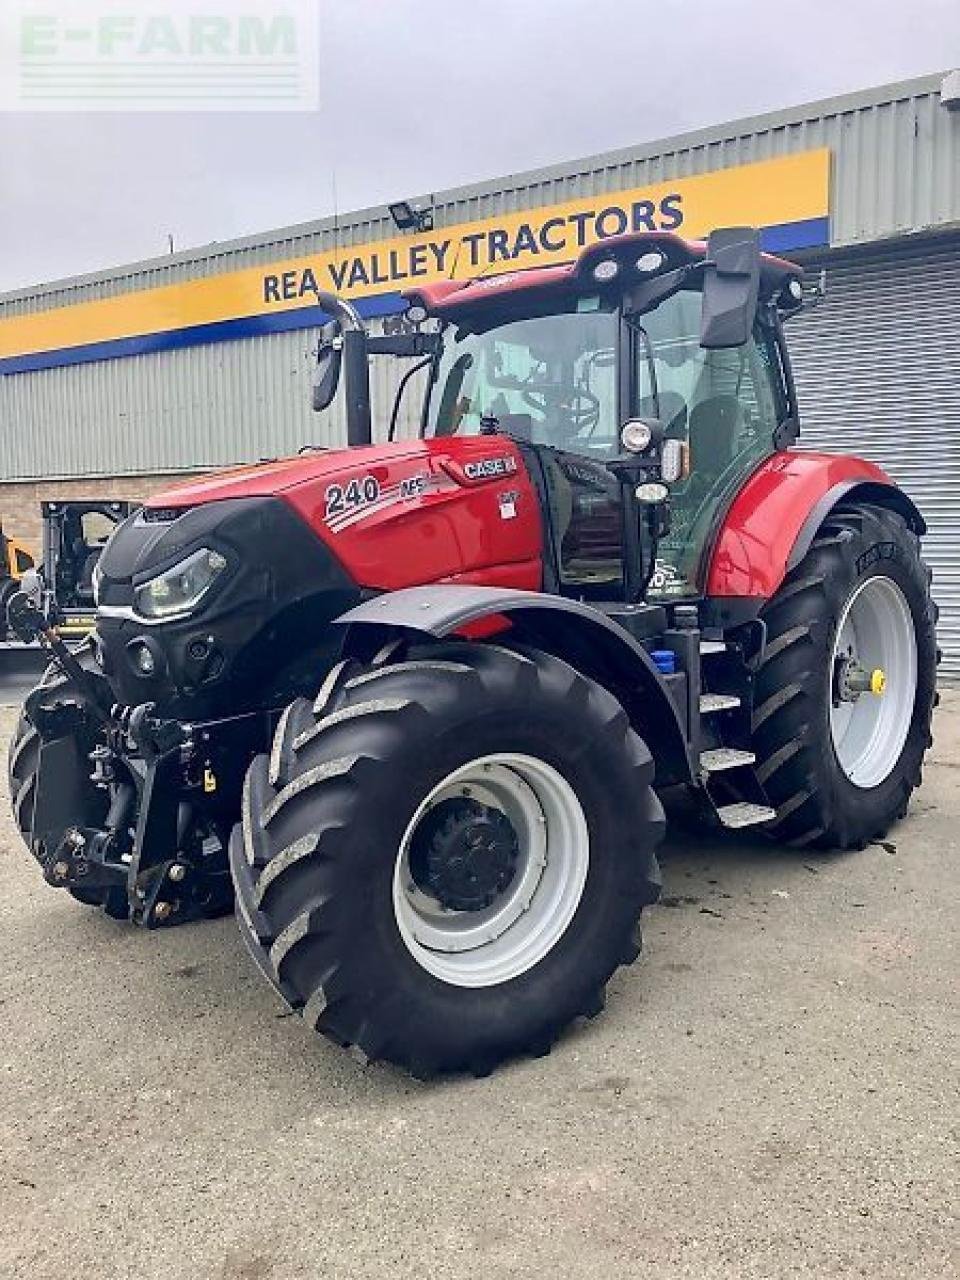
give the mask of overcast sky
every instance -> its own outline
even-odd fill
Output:
[[[164,253],[169,233],[181,249],[327,215],[336,201],[343,211],[647,141],[686,130],[960,64],[960,4],[953,0],[607,0],[321,0],[322,109],[317,115],[33,114],[0,113],[0,290]]]

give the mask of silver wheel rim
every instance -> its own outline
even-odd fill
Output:
[[[581,899],[589,865],[589,835],[585,815],[574,790],[556,769],[537,758],[500,752],[474,760],[448,775],[422,802],[405,830],[395,865],[393,884],[394,915],[404,945],[423,969],[451,985],[476,988],[502,984],[529,971],[553,949],[572,921]],[[415,884],[410,867],[410,849],[417,827],[429,811],[445,800],[466,795],[500,811],[511,821],[518,840],[518,859],[513,879],[489,906],[479,911],[447,910]]]
[[[861,584],[847,602],[838,627],[831,666],[831,679],[838,660],[852,657],[868,672],[879,669],[885,674],[885,689],[880,696],[865,691],[854,701],[838,702],[831,696],[830,726],[835,755],[848,780],[861,789],[875,788],[889,776],[899,760],[908,735],[915,701],[917,682],[917,645],[912,615],[906,599],[898,585],[890,577],[875,576]]]

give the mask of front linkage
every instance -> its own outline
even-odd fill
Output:
[[[10,622],[25,640],[39,640],[52,660],[48,675],[26,700],[19,751],[14,754],[11,773],[15,809],[22,831],[49,884],[66,889],[84,903],[103,906],[109,914],[151,928],[222,914],[232,909],[233,895],[226,858],[227,839],[237,811],[246,762],[270,740],[277,716],[262,711],[196,724],[156,717],[152,702],[129,708],[112,703],[105,679],[85,664],[83,651],[70,651],[28,597],[21,593],[10,603]]]

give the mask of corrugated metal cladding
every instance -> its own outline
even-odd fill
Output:
[[[827,297],[791,322],[788,331],[796,375],[802,427],[800,445],[809,448],[858,453],[883,466],[915,501],[929,523],[923,554],[933,570],[933,591],[942,611],[938,631],[944,653],[942,674],[960,678],[960,433],[960,234],[879,253],[833,256],[827,259]]]
[[[305,330],[22,374],[0,378],[0,427],[3,443],[0,479],[41,478],[142,474],[205,468],[295,453],[304,444],[335,444],[346,438],[341,400],[324,414],[314,414],[310,402],[317,332]],[[386,430],[398,377],[395,360],[374,360],[371,385],[375,423],[382,433]],[[412,385],[403,402],[412,408],[418,398]],[[412,428],[410,413],[401,421],[401,433]],[[375,333],[383,324],[375,321],[370,326]]]

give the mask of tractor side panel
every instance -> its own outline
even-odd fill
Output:
[[[537,496],[516,446],[504,437],[452,438],[415,442],[402,457],[383,451],[377,459],[365,450],[342,453],[342,468],[290,488],[282,495],[331,549],[358,586],[385,591],[438,582],[458,582],[539,590],[542,580],[542,525]]]
[[[749,597],[768,599],[775,593],[786,575],[793,547],[815,505],[835,486],[866,483],[894,488],[892,481],[877,465],[855,457],[808,452],[780,452],[767,459],[748,479],[727,512],[715,544],[708,573],[706,594],[711,597]]]

